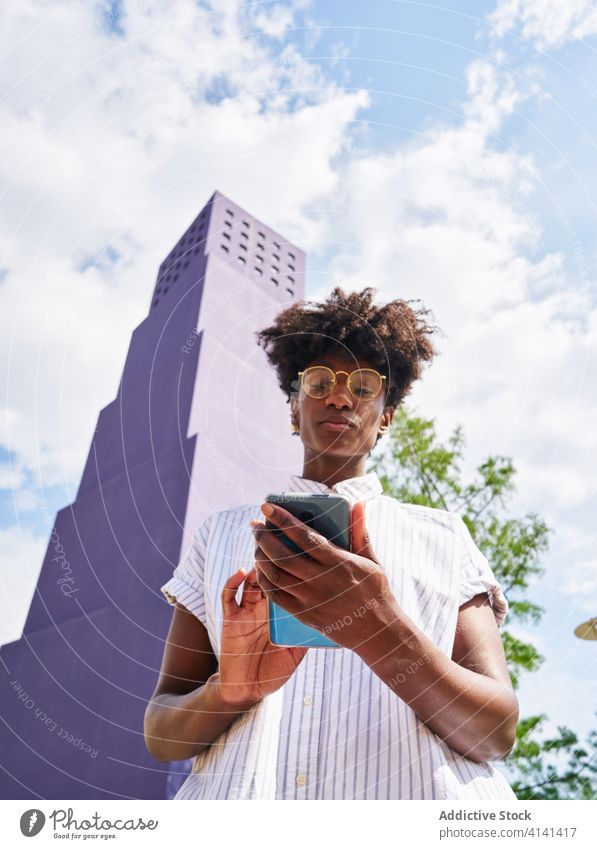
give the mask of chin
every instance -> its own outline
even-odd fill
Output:
[[[342,434],[339,438],[338,434],[323,431],[319,436],[315,441],[317,443],[318,449],[326,453],[333,454],[337,453],[346,456],[352,456],[358,454],[362,446],[362,442],[356,438],[356,434]]]

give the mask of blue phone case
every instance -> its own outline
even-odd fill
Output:
[[[282,492],[284,493],[268,495],[265,500],[279,505],[293,514],[337,545],[350,551],[350,503],[345,496],[324,494]],[[315,629],[304,624],[283,608],[268,599],[268,618],[270,642],[276,645],[290,647],[311,647],[340,648],[337,643]],[[266,521],[266,525],[292,550],[300,553],[301,549],[270,522]]]

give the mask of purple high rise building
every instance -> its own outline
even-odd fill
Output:
[[[242,503],[258,503],[266,492],[285,484],[288,472],[301,473],[302,445],[290,435],[290,410],[254,334],[286,306],[304,296],[304,252],[216,191],[161,265],[147,316],[133,333],[117,396],[100,414],[75,502],[58,511],[22,638],[2,648],[2,748],[0,790],[3,798],[81,799],[120,798],[156,799],[171,796],[184,778],[185,763],[160,764],[145,751],[142,716],[156,681],[172,610],[158,590],[188,550],[194,533],[208,513]]]

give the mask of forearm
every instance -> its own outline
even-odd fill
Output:
[[[512,747],[518,715],[518,704],[512,689],[497,680],[467,669],[446,656],[402,611],[392,623],[384,623],[365,641],[355,651],[392,691],[410,706],[425,724],[459,753],[479,762],[505,757]]]
[[[196,756],[206,748],[239,717],[254,705],[250,704],[230,707],[222,699],[219,688],[219,674],[215,673],[202,685],[188,694],[180,695],[164,693],[153,698],[149,703],[145,714],[144,731],[147,748],[153,756],[162,761],[182,760]]]

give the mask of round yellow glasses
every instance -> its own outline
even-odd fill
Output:
[[[368,401],[374,399],[380,392],[386,376],[373,369],[366,368],[362,369],[357,369],[349,373],[345,371],[334,371],[326,366],[312,366],[298,373],[303,388],[306,394],[313,398],[321,399],[329,395],[335,388],[337,381],[337,375],[342,374],[347,375],[347,385],[351,394],[355,399]]]

